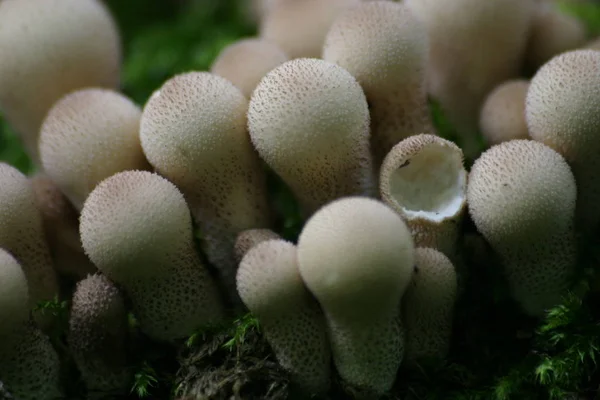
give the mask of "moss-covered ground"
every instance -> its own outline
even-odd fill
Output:
[[[590,289],[598,257],[589,250],[599,247],[592,241],[582,256],[580,275],[572,293],[542,321],[530,319],[521,314],[507,296],[502,277],[488,249],[471,234],[475,228],[467,222],[463,250],[468,272],[462,279],[463,290],[457,308],[452,348],[447,364],[421,365],[416,369],[400,371],[397,386],[390,397],[400,399],[599,399],[600,375],[600,296]],[[283,399],[291,397],[294,391],[260,333],[260,324],[249,315],[226,326],[195,334],[177,348],[151,342],[139,333],[135,335],[136,363],[132,366],[136,372],[129,398],[164,399]],[[207,70],[221,48],[236,39],[255,34],[256,28],[234,0],[107,0],[122,31],[125,58],[121,89],[141,105],[150,94],[172,75],[191,70]],[[283,185],[271,174],[270,185],[274,206],[279,216],[277,230],[288,239],[294,240],[302,224],[293,199]],[[25,172],[31,172],[31,165],[13,132],[0,121],[0,160],[9,162]],[[581,17],[593,35],[600,34],[600,5],[564,5],[565,11]],[[66,357],[65,376],[70,398],[81,398],[83,392],[74,368]],[[432,103],[432,112],[440,134],[453,139],[452,129]],[[69,303],[57,302],[43,305],[49,312],[65,316]],[[57,329],[54,339],[60,349],[64,342],[64,327]],[[332,398],[343,398],[342,392],[334,387]],[[135,321],[132,317],[131,325],[135,333]]]

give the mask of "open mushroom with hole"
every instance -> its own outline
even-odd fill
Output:
[[[457,242],[459,237],[460,227],[466,206],[467,173],[463,165],[463,155],[461,149],[453,143],[434,135],[420,134],[406,139],[396,145],[385,158],[380,172],[380,193],[384,202],[405,219],[412,233],[417,247],[429,247],[438,249],[451,259],[455,260]]]

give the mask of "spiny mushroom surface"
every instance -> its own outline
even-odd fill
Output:
[[[262,78],[273,69],[288,60],[287,55],[276,45],[264,39],[258,38],[250,38],[235,42],[223,49],[211,66],[211,72],[227,79],[237,86],[248,99],[250,97],[254,89]]]
[[[514,139],[528,139],[529,137],[525,115],[525,101],[529,87],[529,80],[517,79],[507,81],[499,85],[489,93],[482,108],[480,118],[480,129],[484,137],[489,145],[493,145]]]
[[[0,246],[13,255],[22,267],[28,282],[29,297],[31,309],[36,307],[39,302],[53,300],[59,293],[57,278],[55,273],[49,248],[46,240],[40,213],[36,206],[34,193],[31,183],[26,176],[12,166],[0,162]],[[36,320],[45,329],[51,321],[38,313],[36,313]]]
[[[301,1],[289,0],[274,1],[268,9],[259,26],[260,36],[278,45],[291,59],[300,58],[317,58],[321,56],[324,41],[327,33],[336,17],[355,5],[360,4],[360,0],[305,0]]]
[[[478,230],[500,256],[513,297],[529,315],[540,316],[547,309],[559,303],[563,294],[570,284],[576,261],[576,246],[574,232],[576,189],[574,176],[564,158],[550,147],[532,140],[512,140],[492,147],[481,155],[474,164],[470,173],[467,197],[470,214]]]
[[[134,312],[143,331],[154,339],[167,341],[185,337],[198,328],[220,322],[223,316],[223,307],[214,281],[195,252],[190,213],[183,196],[173,184],[157,174],[144,171],[126,171],[114,175],[101,182],[86,200],[80,217],[80,230],[83,246],[87,254],[101,272],[124,289],[133,303]]]
[[[347,197],[330,203],[319,210],[309,219],[301,233],[298,243],[298,260],[300,273],[307,287],[319,302],[326,316],[334,363],[343,381],[352,388],[372,393],[373,398],[384,394],[392,387],[404,353],[403,332],[399,316],[400,300],[411,279],[414,262],[414,242],[406,225],[394,211],[379,201],[362,197]]]
[[[41,215],[45,236],[49,246],[55,269],[60,274],[76,280],[85,278],[88,274],[97,271],[95,267],[84,253],[79,234],[79,214],[53,181],[45,173],[38,173],[30,178],[35,198],[36,205]]]
[[[330,361],[331,353],[328,340],[325,318],[318,304],[306,288],[298,270],[296,246],[283,240],[274,239],[262,242],[251,248],[242,259],[237,274],[237,288],[244,303],[253,314],[257,316],[268,340],[280,364],[291,373],[293,379],[306,393],[325,394],[330,387]]]
[[[466,205],[467,173],[463,165],[463,155],[461,149],[453,143],[434,135],[420,134],[408,138],[397,144],[386,157],[381,168],[380,181],[380,191],[383,201],[387,204],[406,220],[414,238],[417,247],[430,247],[438,249],[452,259],[456,257],[456,248],[462,219]]]
[[[437,0],[406,0],[405,3],[425,25],[429,39],[430,47],[428,67],[428,80],[429,92],[440,104],[449,120],[461,136],[463,150],[468,157],[476,156],[477,144],[477,127],[480,108],[488,92],[501,82],[518,76],[522,63],[535,4],[531,1],[515,0],[448,0],[441,2]]]
[[[95,393],[103,395],[112,395],[127,394],[131,386],[133,378],[133,372],[129,367],[127,343],[128,336],[128,318],[123,296],[118,288],[105,276],[98,274],[94,274],[78,282],[73,296],[69,322],[69,328],[67,338],[69,349],[81,374],[89,394]]]
[[[47,337],[29,320],[30,313],[28,289],[28,283],[21,267],[15,258],[4,249],[0,249],[0,322],[0,361],[0,381],[6,384],[9,391],[17,400],[53,400],[60,397],[61,391],[59,384],[59,361],[58,356]]]
[[[193,216],[201,231],[204,249],[209,259],[218,269],[229,295],[235,303],[239,302],[235,288],[235,275],[237,267],[234,256],[234,244],[237,234],[245,229],[258,228],[268,228],[271,224],[268,206],[265,176],[260,160],[253,147],[247,129],[247,119],[248,101],[239,89],[222,77],[204,72],[191,72],[175,76],[167,81],[149,100],[143,110],[140,135],[143,149],[148,159],[157,172],[175,184],[185,196]]]
[[[268,229],[250,229],[241,232],[237,237],[234,247],[234,251],[237,263],[239,263],[247,252],[252,248],[258,244],[265,241],[275,239],[281,239],[281,237],[276,233]]]
[[[405,334],[406,344],[405,356],[407,361],[413,362],[425,359],[444,359],[449,351],[457,291],[457,278],[456,271],[452,263],[443,253],[431,248],[416,248],[415,253],[415,268],[412,280],[402,299],[402,316],[406,330]]]
[[[252,142],[262,158],[290,187],[308,214],[336,198],[353,195],[370,195],[373,190],[373,175],[369,144],[369,110],[363,90],[351,74],[338,65],[318,59],[295,59],[277,67],[263,78],[252,95],[248,112],[248,125]]]
[[[600,52],[592,50],[574,50],[557,56],[543,66],[532,79],[526,100],[526,118],[531,137],[551,147],[565,157],[573,172],[577,183],[577,213],[579,227],[585,231],[595,230],[600,222],[600,177],[598,173],[600,166],[600,100]]]
[[[2,0],[0,4],[0,54],[4,55],[0,60],[0,110],[5,118],[19,133],[32,160],[39,166],[38,141],[39,130],[46,113],[59,98],[76,89],[93,86],[116,88],[119,84],[121,49],[119,33],[115,24],[105,5],[100,0]]]
[[[371,136],[372,150],[376,159],[379,164],[393,146],[406,137],[422,132],[433,132],[427,102],[425,73],[429,48],[425,26],[418,21],[406,5],[387,1],[375,1],[359,5],[345,12],[336,19],[326,37],[323,53],[323,59],[337,64],[349,71],[357,80],[363,89],[368,100],[371,117]]]
[[[120,171],[150,168],[141,148],[139,133],[141,109],[125,96],[112,90],[91,88],[75,91],[60,99],[50,110],[41,127],[39,147],[42,163],[46,172],[57,184],[79,211],[87,196],[100,181]]]
[[[585,26],[576,18],[561,11],[556,3],[540,3],[534,15],[525,60],[527,68],[531,71],[536,71],[553,57],[564,52],[575,49],[585,44],[587,36]]]

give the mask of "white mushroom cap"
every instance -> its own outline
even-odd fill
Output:
[[[12,254],[22,267],[28,282],[30,305],[33,309],[39,302],[53,300],[58,293],[58,284],[48,245],[45,238],[40,212],[36,207],[34,193],[30,182],[25,175],[13,167],[4,163],[0,163],[0,246]],[[37,322],[42,324],[44,329],[50,321],[40,315],[36,315]]]
[[[259,38],[250,38],[237,41],[224,48],[211,66],[211,72],[227,79],[237,86],[248,99],[253,91],[263,77],[273,69],[288,60],[287,55],[276,45],[266,40]]]
[[[80,218],[80,230],[83,246],[87,254],[101,272],[123,287],[132,300],[135,313],[143,330],[150,336],[158,340],[170,340],[184,337],[200,327],[219,322],[223,314],[223,309],[215,283],[195,252],[190,213],[183,196],[173,184],[156,174],[144,171],[126,171],[114,175],[101,182],[86,200]]]
[[[252,142],[262,158],[290,187],[306,210],[310,213],[334,199],[345,196],[370,194],[373,184],[373,176],[369,145],[369,113],[366,99],[360,86],[350,73],[338,65],[318,59],[295,59],[277,67],[263,78],[252,95],[248,112],[248,125]]]
[[[39,144],[42,163],[46,172],[57,184],[79,211],[87,196],[100,181],[120,171],[140,169],[149,169],[149,165],[145,158],[140,144],[139,129],[141,109],[125,96],[112,90],[94,88],[76,91],[60,99],[50,110],[42,125]]]
[[[463,165],[463,155],[461,149],[453,143],[434,135],[420,134],[406,139],[397,144],[386,157],[382,165],[380,176],[380,191],[383,201],[396,211],[407,221],[417,246],[437,248],[451,258],[454,257],[459,225],[465,210],[466,202],[467,173]]]
[[[574,176],[563,157],[548,146],[532,140],[512,140],[492,147],[481,155],[472,167],[467,192],[467,199],[471,216],[478,230],[502,258],[508,282],[515,298],[529,314],[540,315],[544,310],[560,301],[562,293],[568,286],[576,262],[575,241],[573,228],[575,211],[576,189]]]
[[[119,83],[121,56],[120,37],[114,22],[105,5],[100,0],[2,0],[0,4],[0,54],[6,55],[0,58],[0,109],[8,121],[21,135],[26,148],[35,163],[39,165],[38,148],[39,129],[46,113],[59,98],[76,89],[93,86],[116,88]]]
[[[282,366],[291,372],[294,381],[310,393],[326,393],[330,384],[330,352],[324,316],[317,303],[305,287],[298,269],[296,246],[283,240],[275,239],[262,242],[251,248],[242,259],[237,274],[237,288],[241,298],[250,311],[258,317],[268,340]]]
[[[29,297],[27,283],[23,270],[19,264],[12,255],[5,250],[0,248],[0,320],[2,324],[0,328],[0,338],[4,337],[7,331],[12,332],[14,325],[20,325],[29,319]]]
[[[406,5],[387,1],[374,1],[359,5],[343,13],[336,19],[326,37],[323,53],[323,59],[337,64],[349,71],[357,80],[363,89],[369,103],[372,125],[372,148],[379,163],[394,145],[406,137],[422,132],[432,132],[426,89],[426,77],[425,73],[429,48],[425,26],[417,19]]]
[[[597,172],[600,167],[600,135],[598,135],[600,124],[600,60],[600,52],[593,50],[575,50],[556,56],[542,67],[532,79],[526,101],[526,116],[529,132],[532,138],[549,146],[565,157],[571,167],[577,183],[577,211],[580,228],[587,230],[597,229],[600,218],[600,180]]]
[[[265,241],[275,239],[280,239],[281,237],[276,233],[268,229],[250,229],[241,232],[237,237],[234,247],[234,251],[237,262],[239,263],[246,253],[252,248],[258,244]]]
[[[530,81],[521,79],[507,81],[497,86],[487,97],[482,108],[480,118],[480,128],[482,133],[488,144],[493,145],[514,139],[527,139],[529,137],[525,115],[525,101]]]
[[[233,254],[234,241],[240,231],[253,228],[268,228],[271,222],[268,205],[265,172],[248,134],[246,114],[248,109],[248,101],[239,89],[226,79],[208,72],[191,72],[178,75],[170,79],[150,98],[143,110],[140,133],[143,150],[156,171],[171,181],[181,190],[202,233],[204,250],[210,260],[218,269],[231,297],[235,299],[235,272],[237,267]]]
[[[300,58],[320,58],[326,35],[336,17],[347,9],[360,3],[360,0],[305,0],[301,1],[289,0],[275,1],[265,15],[260,24],[260,36],[278,45],[291,59]]]
[[[300,272],[306,285],[319,302],[326,316],[335,365],[343,381],[352,387],[371,392],[375,395],[382,395],[392,387],[403,356],[403,341],[398,313],[401,298],[411,279],[414,262],[414,243],[409,231],[399,215],[379,201],[367,198],[351,197],[337,200],[323,207],[308,220],[298,240],[298,259]]]
[[[415,270],[412,281],[402,299],[402,317],[405,324],[406,349],[405,354],[406,360],[415,361],[426,358],[432,358],[441,359],[445,358],[449,350],[457,291],[457,276],[455,268],[451,262],[443,253],[431,248],[417,248],[415,252]]]
[[[98,274],[93,274],[78,282],[73,297],[69,320],[69,327],[67,339],[69,348],[89,392],[95,392],[117,394],[126,394],[131,387],[134,372],[127,366],[128,360],[127,342],[128,336],[128,321],[124,298],[120,290],[105,276]]]

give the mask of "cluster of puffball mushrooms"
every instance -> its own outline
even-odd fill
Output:
[[[69,300],[68,349],[90,394],[127,393],[133,380],[127,352],[128,313],[132,311],[142,332],[155,341],[175,343],[197,331],[250,311],[257,318],[278,361],[299,389],[313,395],[326,395],[335,373],[351,394],[375,399],[393,388],[400,366],[431,358],[444,359],[450,346],[454,308],[464,259],[461,249],[464,220],[470,217],[500,263],[514,299],[526,314],[537,317],[559,302],[577,267],[577,235],[594,233],[600,219],[600,57],[600,43],[589,42],[581,22],[559,11],[550,0],[406,0],[402,2],[347,0],[268,0],[254,3],[260,35],[230,44],[215,60],[210,72],[184,72],[166,81],[141,108],[120,92],[121,45],[118,30],[109,12],[99,0],[1,0],[0,5],[0,109],[4,118],[17,132],[37,171],[30,177],[0,162],[0,380],[16,400],[47,400],[61,397],[60,360],[48,334],[55,321],[36,306],[56,298]],[[285,240],[273,228],[273,210],[265,180],[267,166],[292,190],[306,220],[296,244]],[[437,135],[430,116],[427,96],[437,100],[459,135],[461,147]],[[77,282],[71,294],[60,290],[63,279]],[[478,155],[478,131],[491,147]],[[195,248],[194,226],[201,231],[201,253]],[[468,173],[464,166],[464,157],[476,159]]]

